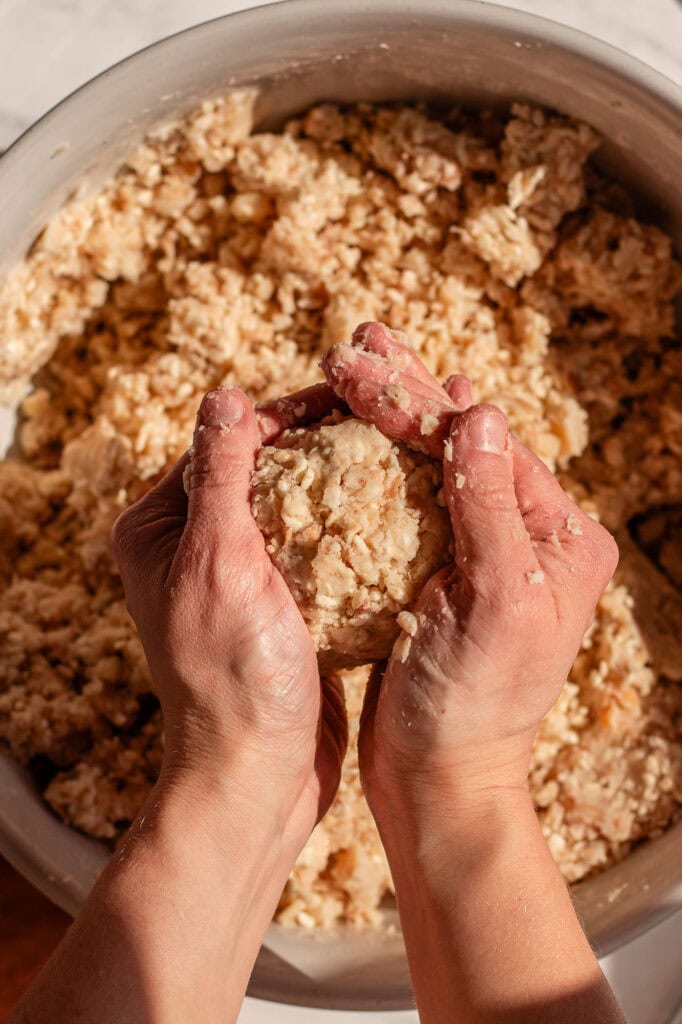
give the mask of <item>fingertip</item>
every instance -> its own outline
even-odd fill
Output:
[[[522,520],[515,494],[510,438],[505,415],[492,405],[480,405],[454,417],[445,451],[444,472],[445,493],[455,533],[463,542],[458,549],[458,557],[466,549],[471,558],[469,569],[477,562],[490,564],[503,549],[520,548],[526,558],[530,542],[521,528]]]
[[[349,343],[341,342],[333,345],[323,356],[320,362],[320,367],[325,375],[327,382],[337,396],[345,401],[350,368],[357,358],[355,350]]]
[[[493,405],[483,404],[471,407],[454,420],[451,429],[451,441],[461,446],[462,441],[466,441],[476,451],[499,455],[505,455],[511,452],[510,437],[506,418],[500,409]]]
[[[203,397],[197,415],[196,432],[202,433],[202,429],[217,428],[223,432],[229,431],[242,421],[248,408],[252,407],[245,394],[235,387],[218,387],[210,391]]]
[[[448,377],[443,386],[443,388],[455,407],[457,411],[462,412],[467,410],[473,403],[473,391],[471,381],[463,374],[456,373]]]
[[[358,344],[362,344],[370,335],[378,330],[380,331],[385,330],[384,325],[374,321],[366,321],[359,324],[353,331],[351,339],[352,343]]]
[[[190,515],[196,509],[197,501],[204,502],[205,498],[197,499],[196,491],[226,486],[235,472],[246,479],[252,470],[256,451],[259,445],[259,433],[255,412],[248,398],[240,389],[219,387],[210,391],[204,396],[198,411],[191,454],[186,475],[187,491],[190,501]]]

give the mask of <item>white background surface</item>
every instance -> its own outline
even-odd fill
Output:
[[[260,5],[261,0],[103,0],[0,0],[0,150],[7,147],[30,123],[83,82],[116,61],[172,32],[244,7]],[[682,5],[679,0],[519,0],[504,3],[558,20],[599,37],[635,55],[682,84]],[[682,999],[682,914],[606,959],[603,964],[633,1024],[667,1024],[678,999]],[[308,1010],[246,1000],[239,1024],[323,1024],[413,1024],[418,1020],[415,1012],[358,1014]]]

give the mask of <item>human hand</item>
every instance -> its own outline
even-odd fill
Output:
[[[378,817],[410,802],[442,809],[445,799],[479,802],[508,788],[525,790],[531,745],[539,722],[556,700],[602,592],[617,564],[617,547],[608,532],[573,503],[544,464],[509,433],[504,415],[493,406],[473,406],[467,378],[450,378],[444,390],[414,355],[379,324],[364,324],[356,332],[351,346],[335,346],[323,360],[329,382],[357,416],[372,421],[384,433],[443,460],[444,488],[455,537],[455,564],[429,580],[414,606],[414,636],[396,646],[385,672],[376,672],[367,697],[360,736],[362,779],[373,810]]]
[[[190,793],[199,793],[207,786],[237,787],[246,804],[277,816],[303,841],[336,792],[346,743],[346,722],[342,691],[330,680],[321,685],[313,643],[288,588],[270,560],[250,509],[250,481],[259,442],[270,442],[283,428],[323,417],[340,404],[329,388],[322,384],[254,410],[245,395],[235,388],[208,392],[198,412],[193,448],[159,483],[117,520],[111,537],[130,612],[138,627],[164,714],[165,749],[162,779],[188,786]]]

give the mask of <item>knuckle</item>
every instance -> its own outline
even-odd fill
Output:
[[[607,580],[611,578],[618,564],[619,558],[619,549],[615,538],[602,526],[598,524],[598,530],[596,534],[596,544],[598,556],[599,566]]]
[[[491,606],[495,614],[496,621],[501,629],[510,628],[516,633],[520,627],[536,620],[538,600],[537,588],[530,585],[524,580],[512,580],[507,582],[491,594]]]
[[[229,495],[234,491],[243,487],[244,483],[253,467],[255,452],[249,464],[246,459],[243,452],[219,441],[207,441],[201,448],[197,447],[190,463],[189,476],[190,494],[200,491],[204,495],[209,493],[217,495],[219,500],[220,494]]]
[[[515,492],[511,481],[495,471],[469,468],[461,474],[465,477],[463,487],[455,489],[455,497],[459,493],[464,504],[468,504],[477,509],[488,511],[516,511],[517,507]]]
[[[472,604],[479,603],[500,616],[500,621],[510,618],[519,619],[530,609],[532,595],[529,587],[524,587],[522,581],[513,573],[500,566],[477,567],[470,580],[472,591]]]
[[[232,603],[237,596],[242,600],[255,590],[262,564],[261,553],[249,544],[240,530],[221,528],[219,520],[208,523],[195,523],[185,542],[183,562],[187,580],[200,580],[203,589],[216,601],[223,601],[228,597]],[[268,558],[266,568],[272,571],[272,564]]]
[[[583,538],[582,551],[583,573],[586,579],[591,579],[600,593],[613,576],[619,560],[619,548],[614,538],[607,529],[593,519],[587,517],[583,527]]]

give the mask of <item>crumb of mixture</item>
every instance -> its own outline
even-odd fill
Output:
[[[402,610],[396,618],[396,621],[401,630],[408,634],[411,638],[416,635],[418,628],[418,621],[415,615],[407,610]]]
[[[534,570],[526,572],[526,578],[529,584],[534,585],[538,585],[543,583],[545,578],[543,570]]]
[[[394,407],[404,411],[409,409],[409,394],[405,387],[399,384],[389,384],[383,388],[383,394],[390,403]]]
[[[410,652],[412,644],[412,640],[409,634],[402,633],[394,644],[393,652],[396,658],[402,663],[406,662]]]
[[[442,483],[442,469],[438,463],[389,440],[372,425],[350,418],[310,428],[287,430],[274,445],[260,449],[252,482],[252,504],[254,516],[267,541],[269,553],[293,593],[314,640],[321,665],[325,668],[359,665],[388,657],[400,630],[399,617],[414,600],[424,582],[452,557],[452,534],[448,515],[435,500]]]
[[[566,530],[573,535],[577,536],[581,536],[583,532],[580,523],[579,518],[574,514],[569,514],[566,519]]]
[[[424,413],[421,418],[420,423],[420,434],[427,436],[433,433],[438,426],[439,421],[437,417],[429,413]]]
[[[682,651],[680,643],[679,509],[682,499],[682,352],[675,335],[674,300],[682,281],[669,236],[632,214],[634,203],[590,162],[600,140],[589,126],[520,103],[505,112],[459,110],[442,116],[412,106],[315,106],[274,133],[252,132],[253,91],[205,102],[184,120],[151,135],[96,196],[75,198],[50,221],[28,255],[0,284],[0,386],[4,400],[21,402],[16,454],[0,462],[0,738],[20,763],[29,766],[54,812],[82,831],[114,842],[132,820],[158,774],[163,739],[160,718],[141,646],[127,612],[108,540],[112,522],[190,445],[197,406],[208,388],[236,383],[258,402],[318,381],[320,355],[365,320],[380,320],[403,333],[439,380],[459,371],[471,378],[477,400],[499,405],[516,435],[539,455],[577,502],[617,534],[622,555],[617,579],[604,594],[561,696],[542,724],[533,753],[530,784],[544,834],[566,880],[575,881],[608,867],[679,818],[682,805]],[[279,920],[303,926],[376,925],[391,878],[358,778],[356,748],[351,742],[339,795],[300,856],[280,905]],[[354,732],[368,672],[360,669],[344,676]]]

